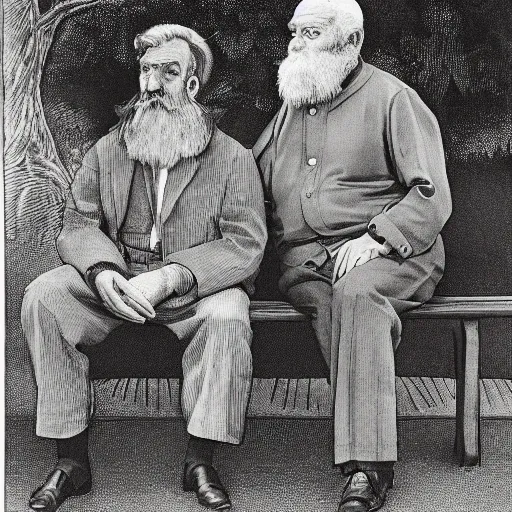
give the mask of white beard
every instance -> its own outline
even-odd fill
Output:
[[[307,105],[322,104],[330,101],[340,94],[342,90],[342,83],[356,66],[358,61],[359,50],[353,46],[348,44],[339,49],[325,49],[313,52],[305,50],[299,51],[292,51],[279,67],[278,76],[279,93],[283,100],[292,103],[297,109]]]
[[[149,165],[154,169],[165,168],[172,168],[180,159],[196,156],[205,150],[211,138],[213,130],[213,123],[202,106],[182,94],[182,97],[172,101],[168,98],[137,102],[127,114],[126,118],[121,122],[121,136],[124,140],[130,158]]]

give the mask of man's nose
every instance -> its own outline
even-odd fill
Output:
[[[289,46],[289,50],[292,51],[300,51],[304,49],[306,45],[304,39],[298,36],[296,36],[290,41]]]
[[[146,85],[146,91],[149,92],[153,92],[158,91],[161,87],[161,85],[158,79],[155,75],[157,73],[153,73],[148,77]]]

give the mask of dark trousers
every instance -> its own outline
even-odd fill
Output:
[[[442,275],[444,264],[444,250],[440,236],[431,249],[423,254],[406,259],[398,257],[379,257],[353,269],[332,286],[329,274],[325,272],[325,264],[315,269],[311,265],[285,266],[279,288],[297,309],[309,314],[323,355],[330,369],[334,409],[334,459],[336,464],[345,465],[345,469],[370,469],[364,462],[387,462],[397,460],[396,403],[394,352],[400,341],[401,331],[400,313],[420,305],[431,297]]]

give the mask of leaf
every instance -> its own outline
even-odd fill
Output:
[[[217,37],[218,44],[223,51],[227,56],[229,61],[239,62],[243,60],[253,46],[256,33],[255,29],[241,34],[223,33]]]

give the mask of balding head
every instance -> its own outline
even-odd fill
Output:
[[[343,81],[356,66],[363,40],[363,13],[355,0],[303,0],[297,7],[288,25],[292,35],[288,50],[289,55],[281,65],[279,71],[279,89],[282,97],[299,108],[308,104],[323,103],[330,101],[340,93]]]
[[[303,0],[296,8],[292,18],[288,26],[292,29],[298,25],[310,21],[314,21],[327,25],[325,26],[334,25],[337,29],[339,37],[346,39],[352,34],[357,32],[363,34],[364,19],[362,11],[358,3],[354,0]],[[362,44],[362,36],[360,42]]]

